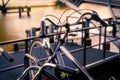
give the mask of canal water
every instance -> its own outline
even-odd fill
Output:
[[[16,0],[18,1],[14,0],[9,0],[9,3],[6,5],[10,7],[13,6],[39,6],[50,5],[54,5],[56,3],[53,3],[57,0]],[[3,0],[5,4],[8,0]],[[0,4],[2,4],[2,0],[0,2]]]
[[[2,16],[4,15],[0,14],[0,42],[3,41],[5,41],[17,39],[21,39],[26,37],[26,35],[25,31],[31,29],[32,27],[36,27],[39,28],[40,26],[40,22],[43,16],[48,15],[46,14],[51,14],[56,15],[57,13],[61,13],[63,12],[63,8],[62,10],[60,9],[55,8],[57,7],[42,7],[38,8],[32,8],[30,15],[31,14],[30,18],[29,16],[28,18],[26,13],[22,13],[22,17],[20,18],[19,19],[19,14],[17,13],[10,14],[6,14],[6,16]]]
[[[28,18],[26,13],[22,13],[22,17],[20,18],[19,19],[19,15],[18,13],[6,14],[6,16],[2,16],[4,15],[0,14],[0,42],[7,41],[11,40],[20,39],[26,38],[26,33],[24,32],[28,29],[32,29],[30,28],[35,27],[39,28],[40,26],[40,22],[43,16],[50,14],[55,15],[59,17],[66,8],[62,8],[62,9],[58,7],[54,6],[45,6],[47,7],[43,6],[45,7],[41,7],[33,8],[31,10],[31,14],[30,12],[31,16],[29,17]],[[107,7],[98,5],[86,4],[82,4],[82,5],[78,7],[81,9],[92,9],[98,12],[100,16],[100,17],[105,18],[111,17],[111,15]]]

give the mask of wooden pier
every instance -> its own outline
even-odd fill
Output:
[[[22,13],[25,12],[26,12],[28,17],[30,16],[30,14],[31,8],[28,6],[18,6],[14,7],[16,6],[12,7],[9,7],[7,6],[10,1],[11,0],[7,0],[6,2],[3,0],[2,1],[2,2],[0,6],[1,15],[2,13],[4,16],[9,13],[19,13],[19,17],[22,17]],[[17,11],[16,12],[16,10],[17,10]]]

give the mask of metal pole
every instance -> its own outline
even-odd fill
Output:
[[[105,27],[104,37],[104,41],[103,48],[104,46],[103,51],[103,59],[107,58],[106,57],[106,37],[107,27]]]
[[[25,40],[25,53],[28,53],[28,40]]]
[[[116,22],[117,21],[117,18],[115,16],[114,12],[113,12],[112,7],[110,5],[108,5],[109,10],[112,16],[114,21]],[[115,26],[113,26],[113,28],[115,32],[114,35],[116,35],[116,30],[118,29],[119,30],[119,25],[118,24],[115,24]],[[114,27],[115,27],[115,28]],[[116,30],[115,30],[116,29]]]
[[[32,29],[32,37],[35,36],[36,36],[36,28],[34,26]]]
[[[31,31],[29,30],[24,31],[26,32],[26,36],[29,37],[33,36],[31,35]]]
[[[86,42],[87,34],[86,36],[87,30],[85,28],[84,32],[85,36],[84,34],[84,40],[83,38],[84,42],[84,55],[83,55],[84,57],[83,60],[84,58],[83,62],[83,66],[87,65],[86,64]],[[83,21],[83,27],[86,27],[88,25],[87,22]]]
[[[101,36],[102,28],[100,26],[99,38],[99,51],[101,47]]]
[[[52,23],[49,28],[49,33],[54,33],[54,27],[53,29],[54,25]],[[49,39],[50,39],[50,43],[54,43],[54,36],[50,36]]]
[[[84,39],[89,38],[89,29],[87,29],[86,31],[85,29],[85,34],[86,38]],[[89,27],[89,20],[87,18],[85,22],[85,27]]]

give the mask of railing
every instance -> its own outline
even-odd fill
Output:
[[[99,51],[101,49],[101,45],[103,45],[104,46],[103,53],[103,60],[107,59],[106,58],[106,52],[107,48],[105,46],[108,45],[106,44],[111,42],[118,41],[120,38],[115,36],[114,36],[116,32],[116,30],[114,30],[114,25],[117,25],[115,24],[111,24],[114,22],[109,21],[112,19],[109,18],[104,20],[107,21],[108,21],[109,25],[113,27],[113,31],[111,32],[113,32],[112,36],[107,36],[107,27],[105,27],[104,32],[103,34],[102,32],[102,28],[104,27],[100,26],[98,27],[100,31],[99,30],[99,34],[89,33],[90,28],[91,29],[95,29],[97,27],[89,27],[89,23],[90,22],[85,21],[87,22],[82,22],[82,25],[84,27],[80,30],[77,31],[81,31],[83,35],[84,34],[85,34],[84,38],[81,34],[82,38],[81,36],[81,41],[84,40],[84,43],[80,45],[83,45],[83,47],[75,50],[69,51],[72,53],[79,51],[84,50],[84,59],[83,63],[85,63],[82,65],[86,66],[86,50],[90,48],[92,48],[98,46],[99,46]],[[99,37],[99,44],[94,45],[90,46],[87,46],[86,43],[86,38],[87,38],[91,37],[88,35],[91,34],[98,35]],[[113,36],[113,37],[117,37],[113,40],[111,40],[107,41],[106,38],[111,37]],[[101,41],[102,37],[101,39],[102,35],[104,37],[104,41],[102,43]],[[75,30],[71,31],[71,32],[75,32],[73,31]],[[88,27],[86,27],[87,25]],[[119,25],[119,22],[118,23]]]
[[[99,35],[99,40],[101,40],[101,37],[104,37],[104,41],[103,42],[99,41],[99,44],[97,44],[89,46],[86,45],[86,38],[91,36],[85,36],[92,33],[88,33],[87,31],[93,29],[97,29],[95,28],[97,27],[84,27],[87,25],[83,23],[85,22],[80,23],[82,24],[83,28],[81,29],[72,30],[69,32],[78,32],[78,31],[83,33],[84,34],[86,35],[80,39],[84,38],[84,42],[83,47],[75,50],[69,51],[72,53],[76,52],[77,51],[83,50],[84,52],[84,57],[83,66],[86,66],[84,67],[88,66],[86,63],[86,50],[90,48],[92,48],[96,46],[99,46],[99,50],[101,45],[104,45],[105,47],[106,43],[107,43],[115,41],[120,40],[120,38],[118,37],[117,37],[113,40],[106,41],[106,39],[107,37],[111,37],[112,36],[108,36],[106,34],[107,32],[105,31],[107,31],[105,27],[104,32],[104,34],[102,34],[102,31],[99,32],[99,34],[95,34],[95,35]],[[20,42],[24,42],[25,46],[25,53],[28,53],[28,47],[29,49],[28,42],[29,42],[34,39],[37,38],[44,38],[52,36],[64,34],[66,32],[62,31],[64,32],[55,33],[51,33],[47,34],[44,36],[39,36],[29,37],[24,39],[12,40],[13,41],[0,42],[0,46],[3,45]],[[119,54],[115,55],[114,56],[109,58],[105,56],[106,54],[106,46],[103,50],[103,57],[102,62],[105,61],[107,61],[111,59],[119,56]],[[1,72],[2,72],[16,68],[21,67],[25,64],[21,64],[19,65],[18,65],[8,68],[1,70],[0,71]],[[103,29],[103,26],[99,26],[99,27],[96,28],[101,28],[100,29],[100,31],[102,27]],[[93,64],[92,62],[91,64]]]

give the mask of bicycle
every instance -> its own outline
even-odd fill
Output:
[[[18,78],[18,80],[22,80],[25,76],[26,80],[30,79],[33,80],[38,80],[44,77],[45,76],[41,76],[41,74],[43,74],[49,78],[53,80],[70,80],[69,77],[70,77],[69,74],[75,74],[81,72],[86,76],[87,80],[94,80],[93,78],[84,68],[70,53],[63,45],[67,36],[70,31],[70,26],[81,24],[81,22],[79,22],[81,19],[94,20],[98,22],[102,25],[106,27],[109,26],[97,15],[99,14],[89,13],[90,12],[86,13],[82,14],[82,15],[78,20],[77,22],[72,24],[66,23],[63,25],[58,25],[54,23],[54,22],[47,18],[45,18],[41,22],[41,32],[42,30],[41,34],[42,38],[44,38],[49,35],[47,35],[45,31],[46,31],[45,22],[43,21],[46,19],[47,20],[53,24],[54,26],[59,27],[65,27],[66,31],[67,32],[60,32],[65,34],[64,35],[63,38],[59,39],[58,42],[58,43],[55,49],[53,49],[49,43],[49,42],[42,40],[42,41],[39,39],[33,41],[31,46],[30,49],[30,53],[25,55],[25,68],[26,68],[22,75]],[[77,68],[78,69],[75,69],[65,66],[62,55],[63,55],[63,52],[70,60],[71,61],[72,61]],[[37,54],[33,53],[35,50],[36,52],[39,47],[42,48],[40,52],[40,53],[37,52]],[[88,15],[92,17],[88,18],[84,17],[85,16]],[[38,55],[38,54],[42,54],[44,55],[42,56]],[[77,31],[82,31],[82,29],[81,29]],[[53,36],[54,35],[50,35],[48,36]],[[87,30],[87,29],[88,28],[84,29]],[[63,75],[64,77],[61,76]],[[55,76],[54,74],[55,72]],[[43,50],[43,53],[42,52]],[[64,72],[66,73],[63,73]]]

